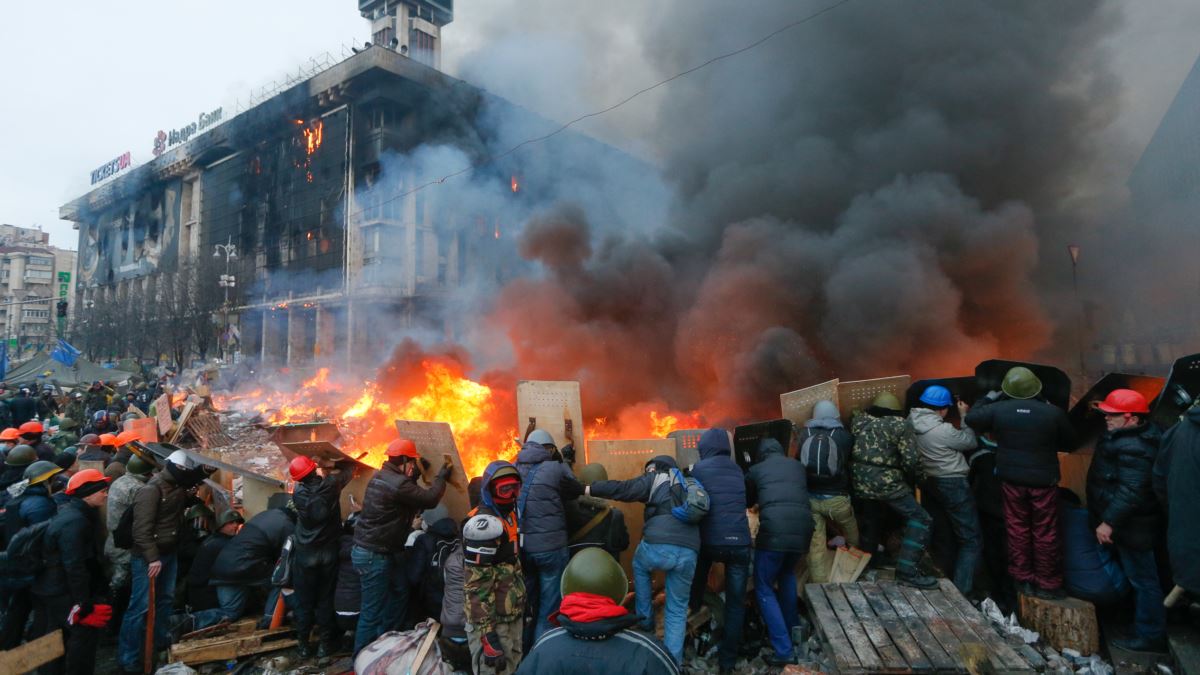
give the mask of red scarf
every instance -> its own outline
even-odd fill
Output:
[[[557,626],[559,614],[577,623],[585,623],[597,621],[603,619],[619,617],[628,614],[628,610],[618,604],[609,597],[581,592],[575,592],[567,595],[562,599],[559,612],[550,617],[552,623]]]

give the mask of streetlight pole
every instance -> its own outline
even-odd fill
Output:
[[[237,259],[236,247],[230,236],[225,244],[214,244],[214,257],[225,257],[225,273],[220,276],[218,285],[224,289],[223,313],[223,330],[219,343],[223,361],[226,355],[226,343],[229,331],[229,290],[236,285],[235,277],[229,273],[231,260]]]

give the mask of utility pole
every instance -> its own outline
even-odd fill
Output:
[[[224,291],[224,298],[222,310],[223,316],[223,326],[219,344],[222,360],[226,359],[226,344],[229,333],[229,290],[236,286],[236,278],[230,274],[230,262],[237,258],[236,247],[230,236],[225,244],[215,244],[214,249],[214,257],[225,257],[225,273],[219,276],[219,285]]]
[[[1077,273],[1077,264],[1080,252],[1080,247],[1070,243],[1067,247],[1071,259],[1072,267],[1072,276],[1074,293],[1078,308],[1077,315],[1077,344],[1080,372],[1081,375],[1086,375],[1086,369],[1084,355],[1084,340],[1083,336],[1084,328],[1084,315],[1083,306],[1079,292]]]

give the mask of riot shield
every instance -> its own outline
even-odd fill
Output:
[[[1118,389],[1130,389],[1140,392],[1151,404],[1151,411],[1155,408],[1155,399],[1163,389],[1164,379],[1156,377],[1118,373],[1110,373],[1098,380],[1076,403],[1068,413],[1071,422],[1076,431],[1078,440],[1074,449],[1093,449],[1098,438],[1104,433],[1105,426],[1102,415],[1094,409],[1096,403],[1100,402],[1112,391]]]
[[[744,471],[760,459],[758,452],[758,447],[761,440],[768,437],[773,438],[779,442],[785,453],[788,453],[792,432],[792,423],[785,418],[737,426],[734,432],[734,459]]]
[[[1200,394],[1200,354],[1193,354],[1179,359],[1174,362],[1161,394],[1151,409],[1151,420],[1165,430],[1174,425]]]

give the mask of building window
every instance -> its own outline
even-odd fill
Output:
[[[49,266],[53,265],[54,260],[53,258],[49,258],[34,256],[28,256],[28,263],[32,265],[44,265]]]
[[[23,318],[49,318],[49,310],[45,310],[25,309],[23,312]]]

